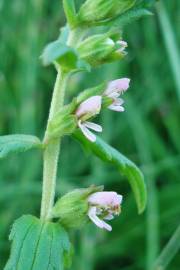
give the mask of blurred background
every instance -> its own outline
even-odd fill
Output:
[[[155,7],[153,16],[141,19],[125,28],[123,37],[129,44],[128,55],[123,61],[96,69],[91,74],[84,74],[74,75],[69,83],[67,91],[67,102],[80,91],[106,79],[116,79],[124,76],[131,78],[131,89],[124,95],[126,112],[119,114],[108,111],[101,114],[99,121],[103,124],[104,130],[102,137],[113,146],[135,162],[143,170],[148,188],[148,206],[144,214],[139,216],[136,210],[135,200],[127,182],[115,168],[103,163],[95,157],[86,155],[79,145],[72,138],[65,138],[63,142],[58,175],[57,195],[62,194],[76,187],[86,187],[91,184],[104,184],[106,190],[114,190],[124,195],[123,211],[119,218],[111,222],[114,230],[110,233],[102,231],[91,224],[80,231],[72,234],[72,240],[75,244],[75,255],[73,261],[73,270],[101,270],[105,269],[118,270],[153,270],[152,266],[159,253],[168,241],[180,222],[180,105],[180,66],[178,49],[180,45],[180,1],[172,1],[164,0]],[[56,72],[52,66],[47,68],[42,67],[39,57],[45,45],[57,38],[60,26],[64,25],[64,16],[60,0],[18,0],[10,1],[0,0],[0,34],[1,38],[0,47],[0,135],[16,133],[34,134],[42,138],[44,131]],[[38,216],[41,198],[42,160],[41,153],[36,150],[25,153],[13,155],[6,159],[0,161],[0,269],[2,269],[9,255],[10,244],[8,238],[11,225],[16,218],[28,213]],[[167,270],[180,270],[180,256],[176,255]]]

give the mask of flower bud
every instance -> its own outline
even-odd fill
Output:
[[[79,228],[83,226],[88,220],[88,214],[89,204],[88,199],[91,194],[104,190],[102,186],[98,186],[98,187],[93,185],[88,188],[82,189],[76,189],[71,192],[68,193],[59,199],[56,203],[52,211],[52,217],[55,218],[59,218],[59,222],[67,228]]]
[[[132,7],[133,7],[136,2],[136,0],[87,0],[81,7],[78,16],[79,21],[83,23],[85,23],[89,25],[95,25],[106,20],[110,20],[119,15],[123,13]]]
[[[109,62],[115,61],[120,59],[126,55],[125,51],[124,51],[128,44],[124,41],[115,41],[111,38],[104,34],[100,34],[98,35],[94,35],[90,37],[89,37],[83,41],[81,43],[77,49],[81,58],[86,61],[91,65],[93,66],[97,66],[104,63]]]
[[[101,34],[98,35],[94,35],[85,39],[85,40],[81,42],[81,43],[77,49],[79,53],[81,58],[86,61],[93,66],[96,66],[102,62],[102,59],[104,59],[115,50],[115,44],[113,40],[105,35]]]

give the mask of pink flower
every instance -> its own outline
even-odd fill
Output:
[[[76,111],[76,115],[78,118],[78,125],[85,137],[89,140],[93,142],[97,141],[96,140],[96,136],[88,129],[91,129],[97,132],[102,132],[102,127],[99,125],[92,122],[86,121],[90,118],[98,114],[100,114],[99,113],[101,109],[102,97],[100,96],[92,96],[80,104]]]
[[[100,228],[110,231],[112,230],[112,227],[103,220],[110,220],[114,218],[114,215],[119,215],[121,210],[120,206],[122,202],[122,195],[120,195],[115,192],[97,192],[89,196],[88,200],[89,204],[89,208],[88,215],[91,220]]]
[[[107,87],[107,88],[104,93],[104,95],[108,97],[113,99],[113,102],[108,108],[115,111],[122,112],[124,111],[124,107],[122,105],[124,102],[124,100],[118,97],[124,92],[127,91],[129,87],[130,79],[126,78],[121,78],[123,79],[118,79],[110,82]]]

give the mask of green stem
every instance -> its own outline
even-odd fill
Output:
[[[42,192],[41,213],[41,219],[48,220],[51,218],[51,212],[54,202],[56,182],[57,169],[61,142],[61,138],[56,140],[55,140],[48,143],[45,149],[43,157],[43,188]],[[48,136],[47,132],[48,126],[50,121],[61,107],[63,106],[64,102],[64,98],[67,81],[70,73],[64,73],[59,67],[57,77],[54,88],[52,100],[50,108],[49,117],[47,127],[45,134],[44,142],[48,142]],[[77,29],[70,32],[68,40],[67,45],[71,46],[71,45],[75,46],[80,42],[83,36],[83,32],[81,29]]]
[[[49,219],[50,217],[50,213],[53,206],[55,193],[56,178],[58,161],[60,150],[61,139],[58,139],[48,144],[44,152],[43,161],[44,161],[43,168],[43,188],[42,192],[41,213],[41,218],[44,219]],[[50,121],[56,113],[63,105],[64,101],[64,97],[67,79],[69,74],[63,73],[59,68],[58,72],[57,77],[55,84],[50,110],[48,122],[47,127],[48,127]],[[45,140],[47,139],[47,132],[46,130],[45,137],[44,141]]]

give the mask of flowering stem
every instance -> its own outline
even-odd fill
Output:
[[[60,152],[61,138],[52,141],[47,144],[44,152],[43,159],[43,186],[42,190],[41,213],[41,219],[48,220],[51,218],[51,212],[54,202],[55,190],[56,184],[56,180],[58,161]],[[47,126],[48,127],[50,121],[63,105],[64,103],[64,99],[67,80],[71,72],[63,72],[59,66],[52,98]],[[70,47],[71,44],[78,43],[81,39],[82,36],[79,30],[77,31],[71,31],[67,43]],[[48,140],[47,129],[46,129],[44,140],[45,143]]]
[[[44,219],[49,219],[51,210],[54,202],[56,179],[58,160],[60,149],[61,139],[56,139],[48,144],[45,149],[43,157],[43,188],[42,192],[41,213],[41,218]],[[68,74],[62,72],[59,68],[58,72],[57,77],[55,84],[50,110],[48,122],[47,127],[48,127],[50,121],[58,110],[63,106],[64,101],[64,97],[66,85]],[[47,132],[46,130],[44,141],[46,141],[47,136]]]

